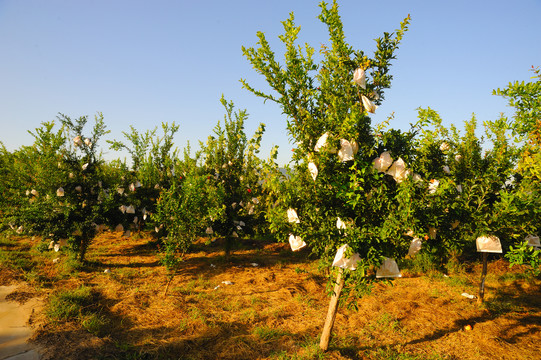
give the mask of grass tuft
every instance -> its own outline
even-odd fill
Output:
[[[86,286],[82,286],[76,289],[60,292],[50,298],[45,311],[46,316],[52,323],[57,324],[64,322],[75,322],[80,324],[89,332],[97,336],[104,336],[107,332],[112,322],[96,308],[96,299],[91,287]]]

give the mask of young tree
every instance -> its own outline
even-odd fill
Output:
[[[279,230],[285,240],[288,236],[305,241],[314,253],[329,261],[343,244],[349,244],[348,257],[355,251],[360,255],[356,272],[347,273],[359,285],[369,280],[366,276],[371,266],[379,266],[388,257],[401,256],[409,244],[402,234],[404,230],[400,220],[406,212],[395,200],[398,190],[398,184],[406,178],[403,159],[394,168],[396,177],[375,171],[373,161],[383,150],[374,135],[369,116],[384,99],[384,89],[389,88],[392,77],[389,73],[390,64],[409,23],[408,16],[395,33],[386,33],[376,41],[376,50],[371,58],[347,44],[338,12],[336,0],[330,7],[322,1],[320,19],[328,28],[330,45],[323,45],[320,52],[322,59],[319,65],[314,59],[315,49],[307,44],[303,47],[295,44],[301,27],[295,26],[293,13],[283,24],[285,33],[279,37],[286,47],[284,64],[279,64],[263,32],[258,32],[257,48],[243,48],[243,53],[258,73],[264,76],[274,93],[268,94],[255,89],[245,80],[241,80],[244,87],[259,97],[279,104],[287,119],[287,133],[296,144],[293,157],[295,172],[277,205],[283,211],[274,213],[273,224],[284,224]],[[392,155],[397,161],[406,149],[396,146]],[[407,135],[397,133],[396,144],[401,144]],[[291,216],[286,220],[286,209]],[[322,349],[329,345],[321,343]]]
[[[214,134],[208,137],[205,143],[200,143],[201,149],[193,160],[185,151],[184,159],[176,168],[176,175],[170,188],[163,191],[159,200],[154,218],[156,222],[163,225],[167,234],[164,240],[164,262],[170,269],[174,269],[182,255],[199,236],[216,236],[225,238],[225,250],[227,255],[235,241],[250,233],[255,225],[254,219],[260,206],[258,196],[261,187],[259,183],[260,161],[257,157],[264,128],[262,123],[251,140],[245,136],[244,123],[248,116],[246,110],[234,111],[234,103],[226,101],[222,96],[221,102],[226,111],[223,124],[218,123],[214,130]]]
[[[234,242],[246,234],[253,234],[254,222],[256,211],[260,206],[258,197],[261,193],[261,187],[259,183],[261,162],[257,156],[265,128],[265,124],[260,124],[252,138],[248,139],[244,130],[244,124],[248,117],[246,110],[240,110],[234,113],[234,106],[232,102],[228,102],[222,97],[221,102],[226,111],[223,126],[219,123],[214,129],[214,134],[208,137],[206,142],[200,144],[204,163],[203,168],[209,180],[209,185],[218,189],[222,196],[220,201],[223,211],[222,216],[212,219],[209,225],[217,235],[225,237],[225,252],[229,253]]]
[[[54,131],[55,122],[47,122],[30,134],[36,139],[32,147],[23,147],[13,154],[13,160],[7,177],[13,186],[11,207],[8,221],[17,225],[19,230],[29,234],[41,235],[43,239],[59,246],[67,242],[78,260],[84,261],[86,252],[96,233],[97,224],[104,222],[103,214],[107,212],[100,198],[103,194],[102,167],[104,162],[97,151],[99,139],[107,133],[102,114],[95,116],[95,124],[89,137],[83,136],[83,130],[89,119],[85,116],[74,120],[60,113],[58,120],[62,125],[59,130]]]
[[[140,133],[131,125],[130,132],[122,132],[127,142],[126,144],[117,140],[108,142],[113,150],[127,150],[131,157],[132,162],[131,171],[126,171],[117,188],[123,189],[122,194],[116,195],[123,206],[116,210],[116,214],[124,228],[141,228],[151,220],[151,215],[156,211],[156,204],[162,190],[170,188],[175,174],[175,165],[178,161],[178,150],[173,148],[174,135],[178,132],[179,126],[175,124],[162,123],[163,136],[157,136],[157,128]]]
[[[533,81],[527,82],[511,82],[506,88],[493,90],[493,94],[506,98],[510,106],[515,107],[515,113],[511,125],[513,132],[522,143],[517,169],[513,185],[515,192],[509,203],[511,208],[523,215],[513,224],[523,230],[527,229],[530,238],[538,238],[540,234],[541,214],[541,101],[541,69],[532,67]],[[540,275],[540,264],[539,253],[522,237],[517,237],[522,243],[511,246],[510,252],[506,255],[512,264],[530,264],[533,274]],[[503,215],[502,220],[511,221]]]
[[[0,175],[0,182],[2,189],[2,210],[1,214],[4,225],[8,225],[19,233],[34,233],[41,232],[47,223],[40,208],[50,201],[50,196],[54,193],[62,175],[58,165],[62,162],[61,150],[65,142],[65,138],[62,129],[54,130],[55,122],[45,122],[33,132],[28,131],[35,139],[33,146],[23,146],[11,154],[2,146],[2,169]]]
[[[104,195],[104,189],[102,168],[104,163],[98,150],[99,140],[108,133],[102,114],[98,113],[95,117],[95,123],[89,136],[84,136],[83,131],[88,121],[88,116],[83,116],[73,120],[62,113],[58,118],[63,127],[66,140],[62,150],[62,156],[63,160],[60,165],[64,179],[56,191],[58,208],[49,209],[53,213],[59,211],[64,215],[57,223],[52,224],[45,229],[53,236],[53,240],[68,238],[68,243],[79,261],[84,261],[87,250],[97,231],[97,225],[105,222],[103,215],[105,213],[104,204],[101,199]]]

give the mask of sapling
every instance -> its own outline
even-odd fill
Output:
[[[274,211],[268,214],[270,225],[283,239],[294,239],[293,245],[305,241],[311,251],[327,261],[331,260],[340,246],[348,243],[351,249],[346,255],[358,254],[361,260],[354,271],[341,269],[330,308],[335,308],[343,280],[365,278],[370,268],[382,264],[384,256],[395,257],[407,251],[409,244],[400,234],[400,219],[404,217],[404,210],[394,201],[400,184],[393,177],[376,171],[372,160],[381,153],[380,144],[372,131],[369,113],[374,113],[384,100],[384,89],[389,88],[392,77],[389,73],[390,63],[409,24],[409,15],[394,34],[388,33],[376,40],[376,50],[371,58],[346,43],[336,0],[330,7],[324,2],[320,3],[321,13],[319,18],[328,28],[330,45],[322,45],[320,52],[322,60],[318,63],[315,59],[315,49],[307,44],[303,47],[296,44],[300,28],[295,25],[293,13],[283,24],[285,33],[279,37],[285,46],[285,64],[279,63],[264,34],[259,31],[257,47],[243,47],[243,53],[258,73],[264,76],[274,93],[265,93],[252,87],[247,80],[241,80],[244,87],[257,96],[278,104],[285,115],[288,135],[295,144],[292,160],[295,171],[281,187],[282,191]],[[320,346],[326,351],[334,317],[331,309]],[[407,178],[406,163],[398,163],[395,178],[401,181]],[[407,151],[389,143],[397,160],[401,156],[407,156]],[[300,221],[284,221],[284,217],[289,216],[287,209],[294,209]],[[336,227],[337,217],[346,222],[346,229]]]

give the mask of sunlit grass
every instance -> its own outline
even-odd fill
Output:
[[[96,298],[91,288],[87,286],[82,286],[76,289],[64,291],[58,293],[50,297],[49,301],[46,307],[45,313],[48,319],[53,323],[58,324],[69,321],[78,323],[89,332],[97,336],[101,336],[108,332],[108,328],[112,322],[104,315],[100,313],[97,305]]]

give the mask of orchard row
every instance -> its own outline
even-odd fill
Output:
[[[417,121],[407,131],[394,129],[391,119],[382,124],[372,125],[369,114],[376,112],[391,84],[390,66],[409,23],[409,16],[401,23],[399,29],[376,40],[376,49],[372,57],[346,44],[337,4],[322,4],[319,18],[328,28],[330,45],[322,47],[316,62],[314,47],[296,45],[300,27],[295,26],[293,14],[284,24],[285,64],[280,64],[263,33],[258,33],[257,47],[242,48],[247,59],[267,81],[273,93],[266,94],[241,80],[247,91],[279,105],[285,115],[287,134],[296,145],[290,165],[281,170],[276,162],[277,148],[264,160],[258,152],[265,128],[262,124],[251,138],[244,133],[247,111],[234,109],[233,103],[221,98],[226,117],[192,156],[189,147],[181,151],[174,146],[173,137],[180,127],[175,124],[141,132],[132,127],[121,140],[100,144],[107,131],[102,114],[98,114],[90,130],[85,116],[76,119],[60,114],[56,122],[47,122],[33,132],[34,144],[9,153],[4,147],[0,154],[1,223],[4,229],[44,237],[44,248],[66,245],[81,262],[97,233],[107,228],[122,231],[128,236],[134,230],[148,229],[156,231],[161,239],[164,264],[173,269],[192,243],[201,236],[224,237],[227,253],[233,243],[257,234],[273,234],[278,241],[289,241],[294,251],[304,247],[330,264],[333,260],[351,270],[349,277],[363,283],[371,270],[405,257],[422,251],[441,262],[478,252],[476,238],[492,242],[515,263],[529,263],[539,272],[538,234],[541,221],[541,123],[540,116],[541,74],[534,68],[533,82],[514,83],[493,93],[505,97],[516,110],[514,117],[485,120],[481,130],[475,117],[465,121],[462,132],[456,126],[444,127],[436,110],[419,108]],[[104,162],[99,148],[104,145],[116,150],[126,149],[132,157],[130,166],[120,161]]]

